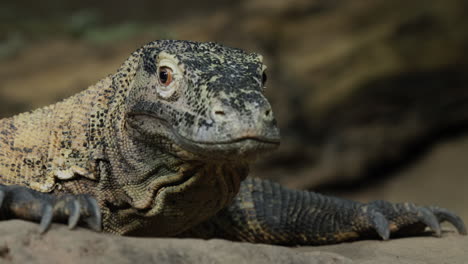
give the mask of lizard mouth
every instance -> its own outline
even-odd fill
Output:
[[[177,133],[174,133],[178,142],[181,146],[189,151],[210,156],[216,159],[217,158],[225,159],[230,157],[237,158],[243,157],[248,158],[254,156],[276,149],[280,144],[279,138],[270,138],[259,136],[244,136],[228,141],[220,141],[208,142],[198,141],[186,138]]]
[[[129,120],[140,120],[135,122],[129,122],[132,127],[140,131],[147,129],[140,124],[144,121],[146,127],[149,122],[154,124],[150,127],[163,127],[166,132],[164,136],[184,150],[203,157],[217,160],[220,159],[227,160],[254,157],[277,148],[280,144],[279,133],[270,135],[261,131],[257,131],[247,130],[240,133],[235,133],[239,136],[232,138],[227,138],[223,135],[215,134],[211,134],[212,140],[204,138],[203,140],[188,137],[179,132],[177,127],[173,126],[165,119],[153,114],[141,113],[134,113],[129,116]],[[142,131],[146,134],[150,134],[148,131]],[[158,131],[156,128],[151,130]]]

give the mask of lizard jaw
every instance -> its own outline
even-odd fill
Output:
[[[204,141],[189,138],[180,134],[175,127],[171,126],[169,122],[163,118],[151,114],[141,113],[129,115],[129,123],[132,128],[149,135],[148,130],[141,125],[144,121],[145,126],[154,127],[158,127],[160,132],[163,126],[166,133],[163,135],[152,135],[158,138],[162,136],[166,138],[180,150],[191,153],[190,159],[201,160],[250,160],[260,155],[274,150],[278,148],[280,144],[280,140],[279,133],[267,134],[251,130],[240,133],[238,137],[226,140],[216,140],[210,141],[205,139]]]
[[[177,143],[190,152],[196,153],[210,159],[218,160],[245,159],[250,159],[278,148],[280,144],[279,138],[271,138],[259,136],[246,136],[227,141],[213,142],[205,142],[195,141],[184,137],[177,133],[174,133],[177,139]]]

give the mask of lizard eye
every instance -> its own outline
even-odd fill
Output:
[[[167,67],[160,67],[159,70],[158,74],[160,83],[165,86],[167,86],[172,82],[173,78],[173,72],[171,68]]]
[[[265,86],[267,81],[267,75],[265,70],[262,74],[262,85]]]
[[[178,60],[172,55],[168,54],[164,52],[161,52],[156,59],[156,65],[158,65],[157,71],[154,75],[154,80],[156,83],[155,87],[159,97],[165,99],[171,98],[171,100],[178,98],[178,91],[180,88],[180,86],[184,84],[183,69],[179,65]]]

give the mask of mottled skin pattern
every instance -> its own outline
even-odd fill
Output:
[[[364,204],[303,191],[289,190],[275,183],[247,177],[250,164],[257,156],[276,148],[279,143],[279,132],[269,103],[263,94],[265,86],[265,67],[261,56],[213,43],[200,43],[184,41],[155,41],[134,52],[115,74],[107,77],[83,92],[54,105],[5,119],[0,121],[0,200],[2,204],[1,216],[5,219],[16,218],[40,221],[42,230],[47,229],[49,221],[68,222],[71,228],[77,224],[111,233],[125,235],[197,237],[208,238],[217,237],[244,241],[283,244],[324,244],[377,236],[388,239],[391,233],[407,235],[421,233],[427,226],[440,236],[440,222],[449,221],[464,235],[466,230],[460,218],[447,210],[435,207],[419,207],[410,203],[396,204],[380,201]]]

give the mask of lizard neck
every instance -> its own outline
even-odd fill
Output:
[[[114,194],[112,201],[107,201],[107,206],[103,212],[104,223],[111,223],[104,226],[105,231],[120,234],[144,236],[172,236],[198,224],[214,215],[220,210],[230,204],[234,197],[239,191],[240,183],[248,174],[248,164],[219,163],[208,163],[197,161],[185,161],[142,143],[129,140],[125,145],[130,148],[125,151],[116,152],[129,154],[125,159],[126,163],[119,163],[119,158],[111,158],[112,170],[109,182],[104,181],[100,184],[112,183],[102,189],[113,190]],[[126,219],[136,219],[130,223]],[[118,185],[117,190],[111,188]],[[132,164],[131,169],[126,164]]]
[[[230,204],[235,196],[239,192],[240,182],[248,175],[248,167],[234,166],[228,163],[222,164],[215,164],[205,163],[196,165],[184,164],[181,168],[178,174],[171,176],[171,182],[167,185],[158,186],[158,189],[152,191],[154,195],[148,208],[138,210],[137,214],[139,226],[131,226],[130,230],[126,225],[122,230],[127,234],[141,236],[173,236],[186,230],[212,217],[223,208]],[[158,182],[157,180],[153,182],[153,186],[157,186]]]

